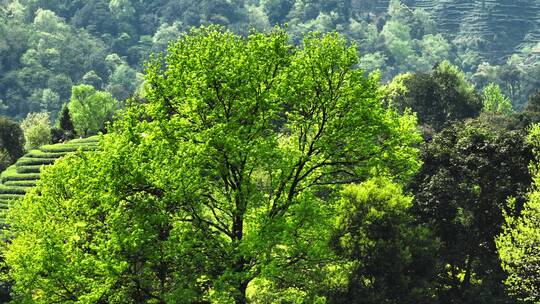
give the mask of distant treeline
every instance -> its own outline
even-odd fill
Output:
[[[521,109],[539,83],[540,67],[538,63],[538,16],[540,12],[537,1],[478,1],[471,4],[467,1],[364,1],[340,0],[327,1],[287,0],[185,0],[181,1],[163,0],[151,1],[117,0],[66,1],[60,0],[3,0],[0,9],[0,113],[20,120],[31,112],[48,112],[54,118],[70,96],[72,86],[80,84],[92,85],[96,90],[106,90],[119,100],[132,96],[142,82],[143,64],[152,52],[162,52],[169,42],[193,26],[208,24],[223,25],[240,34],[246,35],[252,29],[267,30],[276,25],[285,25],[292,39],[297,42],[309,31],[338,31],[357,44],[361,57],[360,66],[368,71],[380,70],[385,81],[403,72],[427,72],[438,62],[449,60],[461,68],[479,89],[492,82],[499,84],[516,109]]]

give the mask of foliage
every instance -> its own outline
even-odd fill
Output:
[[[410,211],[413,197],[403,194],[401,187],[386,179],[376,178],[357,185],[349,185],[344,188],[338,211],[339,217],[339,225],[333,237],[333,242],[338,254],[352,263],[352,269],[346,289],[329,296],[330,303],[436,303],[433,291],[436,269],[436,254],[438,245],[428,228],[417,225]]]
[[[531,95],[526,106],[525,111],[528,112],[533,112],[540,113],[540,91],[536,92],[536,93]]]
[[[291,63],[303,48],[304,37],[313,38],[307,33],[314,30],[321,33],[338,32],[345,35],[351,43],[349,53],[354,49],[363,55],[353,65],[364,69],[363,76],[375,70],[384,82],[394,79],[383,92],[376,84],[378,76],[360,77],[361,73],[355,70],[359,89],[372,92],[369,98],[378,99],[384,94],[382,109],[377,102],[374,110],[356,110],[351,113],[375,113],[377,118],[365,120],[367,125],[382,120],[387,127],[359,128],[359,137],[349,141],[347,145],[358,144],[354,149],[344,150],[345,146],[325,139],[319,143],[344,154],[343,158],[348,160],[346,154],[359,152],[355,157],[365,156],[356,184],[375,175],[393,175],[393,182],[403,183],[409,180],[417,165],[414,158],[405,155],[415,155],[412,142],[417,139],[408,139],[414,124],[408,108],[417,114],[425,139],[429,142],[424,156],[429,164],[417,180],[414,195],[429,193],[429,199],[420,196],[432,206],[420,212],[415,200],[412,224],[407,211],[388,210],[382,207],[376,210],[384,210],[389,217],[396,220],[392,225],[385,222],[370,223],[362,222],[363,227],[353,228],[363,233],[374,233],[357,237],[361,240],[379,240],[370,249],[388,253],[388,261],[382,259],[376,262],[356,258],[355,262],[345,261],[345,255],[335,256],[331,248],[327,246],[317,254],[311,254],[309,258],[329,252],[321,263],[320,272],[327,274],[318,277],[311,261],[303,260],[304,256],[298,257],[300,266],[292,264],[291,269],[270,263],[263,269],[257,265],[249,265],[257,276],[248,285],[246,296],[252,303],[285,302],[315,302],[322,299],[309,297],[314,295],[344,292],[338,287],[349,281],[349,286],[364,285],[365,281],[355,283],[354,276],[349,273],[353,264],[357,266],[357,277],[365,278],[373,274],[380,293],[366,287],[353,292],[363,293],[361,298],[372,301],[396,301],[397,294],[402,295],[400,301],[414,301],[425,303],[437,300],[458,303],[471,300],[476,292],[476,302],[513,302],[503,296],[504,291],[496,281],[501,281],[503,277],[494,255],[492,236],[500,231],[501,218],[498,214],[506,207],[500,204],[508,193],[522,192],[526,174],[525,164],[530,156],[517,157],[522,142],[518,137],[523,136],[522,128],[540,120],[538,95],[532,94],[538,90],[540,74],[538,32],[540,26],[538,14],[540,8],[538,0],[510,0],[464,1],[450,0],[440,1],[420,0],[392,1],[296,0],[156,0],[152,1],[110,0],[69,1],[61,0],[4,0],[0,6],[0,113],[20,121],[31,112],[47,112],[52,120],[57,121],[71,110],[69,106],[63,109],[62,105],[69,100],[73,92],[72,87],[82,84],[91,86],[104,97],[108,92],[115,100],[113,109],[124,106],[124,100],[134,95],[133,103],[149,103],[138,110],[131,108],[124,121],[117,126],[121,142],[137,146],[140,142],[136,136],[125,139],[128,129],[140,122],[142,126],[133,127],[134,133],[142,136],[146,145],[156,138],[168,138],[164,141],[155,143],[161,148],[149,149],[155,154],[163,153],[171,159],[163,158],[160,164],[156,159],[153,169],[161,166],[174,171],[181,157],[194,158],[190,165],[207,178],[223,181],[213,173],[220,156],[216,151],[225,151],[228,156],[245,148],[244,155],[250,156],[260,152],[265,156],[260,158],[270,163],[262,169],[254,165],[253,179],[242,179],[242,193],[254,193],[257,186],[258,195],[263,196],[277,183],[275,175],[285,179],[287,169],[292,168],[294,161],[302,159],[299,151],[282,151],[308,129],[317,126],[294,116],[303,110],[305,115],[317,114],[317,103],[331,98],[315,100],[310,107],[296,108],[290,105],[294,99],[302,100],[306,105],[310,92],[319,90],[316,84],[327,88],[336,84],[315,83],[316,76],[309,78],[300,59],[296,59],[294,68]],[[168,77],[172,73],[171,80],[153,81],[164,84],[162,95],[168,96],[169,100],[156,98],[160,94],[148,76],[143,86],[141,70],[150,53],[162,51],[179,38],[186,42],[185,30],[204,24],[220,24],[242,37],[247,37],[252,29],[270,32],[275,24],[286,24],[284,29],[292,44],[284,43],[291,53],[278,60],[283,70],[270,71],[271,63],[265,65],[255,60],[256,56],[238,55],[237,48],[246,47],[247,43],[228,51],[218,47],[219,53],[194,56],[206,60],[197,64],[186,59],[179,60],[185,65],[168,68],[165,57],[156,58],[149,66],[154,75]],[[212,254],[232,256],[230,263],[217,262],[200,268],[200,273],[210,269],[211,275],[203,278],[197,277],[197,265],[186,266],[185,272],[195,268],[192,278],[180,277],[194,283],[186,289],[196,290],[196,298],[225,302],[229,286],[236,288],[238,281],[244,278],[239,271],[231,271],[233,261],[252,248],[245,244],[252,244],[251,240],[234,245],[230,238],[205,226],[198,231],[201,240],[205,240],[206,234],[200,231],[213,231],[217,236],[208,244],[200,245],[204,253],[189,251],[199,257],[205,255],[219,262],[223,257],[214,258]],[[269,122],[271,132],[264,129],[264,136],[271,136],[255,142],[263,136],[242,138],[255,129],[246,130],[247,126],[251,126],[250,113],[240,111],[229,117],[239,117],[243,115],[244,119],[223,122],[225,112],[215,105],[220,101],[217,91],[234,105],[249,99],[243,92],[261,82],[258,95],[265,99],[257,104],[272,104],[275,108],[256,109],[255,113],[269,112],[263,115]],[[316,195],[316,201],[324,202],[325,206],[313,211],[332,212],[328,219],[305,223],[317,227],[312,231],[321,235],[304,239],[317,239],[316,244],[323,244],[323,239],[332,237],[338,207],[337,198],[342,194],[341,185],[318,185],[317,179],[308,193]],[[432,230],[436,239],[444,236],[441,249],[433,251],[441,256],[433,270],[440,275],[435,281],[427,271],[422,278],[409,266],[415,263],[407,256],[423,250],[427,244],[415,242],[427,235],[417,231],[423,226]],[[95,150],[95,143],[81,148],[82,142],[71,142],[64,145],[46,145],[31,154],[44,160],[22,160],[21,164],[32,161],[18,171],[39,172],[39,165],[54,156],[80,149]],[[10,192],[24,193],[23,186],[33,184],[38,173],[19,173],[12,167],[5,172],[6,184],[0,186],[0,192]],[[92,122],[93,126],[77,127],[73,112],[69,113],[76,127],[64,129],[77,129],[82,136],[86,127],[90,135],[103,129],[104,121],[110,120],[112,111],[105,107],[92,105],[89,109],[108,112],[97,115],[92,114],[78,121]],[[11,148],[18,150],[23,142],[16,126],[8,124],[7,134],[14,130],[13,143],[0,145],[0,168],[14,161],[21,153],[11,153]],[[124,168],[126,172],[137,172],[135,163],[147,164],[129,153],[137,151],[151,159],[152,155],[137,149],[120,151],[111,143],[104,158],[114,155],[133,162],[129,167],[108,162],[113,166]],[[274,259],[285,259],[295,253],[277,244],[287,237],[279,233],[275,240],[260,243],[276,245],[266,252],[269,257],[264,262]],[[483,112],[508,112],[510,106],[518,112],[524,109],[528,97],[529,103],[524,113],[503,118],[495,113],[484,113],[483,117],[473,122],[455,123],[468,118],[476,117],[482,109],[482,101],[490,103],[490,110]],[[149,172],[144,181],[150,180],[159,190],[162,184],[177,182],[169,172],[158,182]],[[73,132],[56,127],[51,130],[54,142],[73,137]],[[215,192],[219,192],[218,201],[222,203],[233,190],[222,191],[214,184],[202,183],[199,187],[206,187]],[[131,195],[147,196],[145,191],[135,192],[111,190],[121,200]],[[168,206],[176,204],[186,196],[178,195],[178,189],[173,187],[168,193],[174,193],[176,203],[171,197],[167,202]],[[216,225],[211,209],[207,206],[192,212],[202,212],[204,220],[211,218]],[[400,236],[386,238],[374,232],[384,227]],[[199,72],[201,68],[213,69],[211,73],[190,73],[170,72],[189,68]],[[222,83],[217,80],[229,77],[227,63],[238,76],[232,81]],[[259,58],[269,58],[278,51],[252,47],[258,40],[254,39],[249,50],[261,50],[270,54]],[[343,179],[351,170],[347,164],[341,164],[348,169],[338,168],[336,174]],[[524,195],[518,194],[515,214],[508,210],[510,216],[515,216],[520,210]],[[226,240],[226,250],[216,253],[215,248],[222,237]],[[248,235],[255,235],[265,227],[261,224],[256,229],[246,226]],[[13,194],[0,194],[0,207],[1,211],[9,205],[1,200]],[[294,208],[285,215],[296,219],[301,212]],[[408,118],[403,118],[385,108],[390,105]],[[479,246],[462,247],[469,239],[473,239]],[[403,232],[406,228],[419,233],[414,238]],[[502,135],[506,134],[510,143],[506,144],[503,138],[492,134],[500,131]],[[312,174],[326,173],[331,168],[317,168]],[[406,272],[398,273],[389,265],[390,261]],[[174,142],[180,152],[174,154],[168,145]],[[483,209],[488,209],[483,218],[488,224],[479,224]],[[487,187],[492,192],[492,196],[485,196],[486,191],[476,192]],[[267,77],[251,77],[256,80],[245,80],[253,75],[271,74]],[[205,47],[193,48],[194,53],[211,49]],[[457,132],[462,139],[451,137],[448,132]],[[252,223],[255,216],[246,211],[249,216],[246,222]],[[402,246],[398,239],[404,239],[411,247]],[[141,277],[140,281],[152,281],[153,276]],[[216,79],[218,87],[205,87]],[[274,162],[282,154],[287,156],[286,160]],[[180,174],[188,170],[187,165],[176,171]],[[362,107],[372,107],[372,103],[357,103]],[[465,262],[464,256],[474,256],[470,263]],[[433,284],[424,285],[425,280],[435,284],[435,293],[431,288]],[[292,118],[299,123],[292,125],[301,127],[291,129]],[[156,274],[158,270],[149,266],[149,273]],[[149,246],[155,252],[160,252],[161,247]],[[318,160],[308,160],[303,169]],[[131,256],[127,256],[134,265],[140,265]],[[202,105],[192,100],[204,100],[209,102]],[[287,102],[275,96],[289,96]],[[262,78],[274,80],[270,84],[263,82]],[[458,126],[471,132],[464,135]],[[387,290],[389,285],[395,285],[395,291]],[[427,219],[428,211],[437,216]],[[244,199],[250,202],[255,201],[255,196]],[[488,163],[483,170],[478,169],[479,165]],[[232,165],[239,164],[238,159],[232,159]],[[116,177],[103,173],[111,181]],[[224,58],[225,63],[211,64]],[[158,66],[159,60],[165,60],[165,65]],[[154,109],[159,107],[168,109],[160,112]],[[381,189],[391,189],[382,182]],[[278,227],[292,227],[291,222]],[[193,176],[202,178],[192,171],[188,176]],[[218,213],[218,218],[223,221],[224,214]],[[472,286],[468,286],[460,283],[470,281]],[[233,41],[243,40],[233,35]],[[427,155],[439,151],[436,157]],[[192,188],[195,196],[200,194],[197,190]],[[334,73],[333,67],[329,67],[329,74]],[[195,201],[209,203],[196,197]],[[102,100],[112,101],[109,95]],[[470,264],[472,271],[463,268]],[[163,202],[156,195],[153,200]],[[327,182],[336,178],[329,175]],[[433,298],[422,298],[429,293]],[[131,275],[140,274],[133,269]],[[262,144],[267,144],[271,147],[262,148]],[[138,179],[130,184],[137,186]],[[192,241],[199,235],[187,238]],[[298,73],[292,73],[293,68],[298,69]],[[6,190],[8,184],[15,188]],[[302,196],[303,202],[311,200]],[[161,210],[171,211],[160,205]],[[487,95],[477,94],[485,90]],[[368,133],[373,137],[361,137]],[[473,208],[476,201],[482,203]],[[336,138],[342,133],[335,131]],[[511,161],[501,160],[508,156]],[[84,249],[85,255],[92,250]],[[287,160],[289,167],[283,169]],[[453,244],[457,244],[454,250],[450,248]],[[173,79],[182,79],[179,84]],[[380,148],[365,148],[370,145]],[[175,268],[174,273],[183,273]],[[212,91],[216,91],[212,102]],[[177,110],[187,104],[186,109]],[[230,224],[231,218],[223,222]],[[276,275],[278,271],[287,275]],[[341,129],[334,125],[332,130]],[[252,254],[260,253],[257,248]],[[226,42],[227,46],[237,44]],[[261,67],[258,73],[254,67]],[[305,133],[308,140],[311,133]],[[249,158],[247,164],[254,164]],[[361,115],[357,120],[366,119]],[[181,132],[175,127],[182,126]],[[284,77],[292,77],[285,82]],[[488,205],[488,197],[493,200]],[[381,267],[371,267],[372,263]],[[313,181],[306,177],[305,182]],[[466,221],[473,218],[472,224]],[[290,273],[297,274],[293,279]],[[193,133],[186,135],[188,129]],[[258,270],[267,272],[258,274]],[[176,90],[167,92],[172,87]],[[467,280],[467,273],[472,277]],[[434,135],[442,130],[442,134]],[[199,227],[206,223],[198,223]],[[223,275],[227,271],[230,276]],[[142,219],[137,216],[131,218]]]
[[[23,155],[24,151],[24,146],[25,140],[23,132],[20,126],[15,122],[8,119],[4,117],[0,117],[0,171],[4,170],[16,160]]]
[[[501,114],[510,114],[513,112],[512,105],[509,98],[504,95],[498,85],[491,83],[483,89],[483,111]]]
[[[511,0],[466,2],[454,0],[442,1],[410,0],[405,1],[281,0],[248,1],[212,0],[157,0],[153,1],[107,0],[75,1],[43,0],[5,0],[0,15],[0,114],[22,119],[29,112],[48,112],[55,119],[63,102],[69,98],[72,85],[89,84],[100,90],[106,90],[121,101],[132,95],[141,78],[139,73],[150,52],[163,50],[169,42],[191,27],[206,24],[220,24],[245,36],[251,27],[261,30],[269,30],[275,25],[285,24],[294,41],[300,42],[307,32],[315,30],[322,32],[338,31],[358,43],[358,50],[367,58],[363,65],[369,72],[379,69],[384,80],[389,80],[402,72],[416,72],[427,73],[437,63],[448,60],[460,66],[481,88],[491,82],[499,84],[504,93],[512,100],[515,109],[522,109],[527,97],[537,89],[539,69],[537,51],[538,5],[536,0],[523,0],[517,5]],[[117,55],[124,63],[118,70],[104,63],[110,55]]]
[[[408,108],[417,113],[420,124],[424,124],[434,128],[436,131],[441,130],[446,123],[471,117],[477,116],[481,108],[481,104],[480,99],[473,86],[465,78],[464,74],[456,67],[447,62],[443,62],[438,65],[428,74],[419,73],[413,74],[406,74],[402,76],[397,76],[389,86],[389,90],[388,97],[390,106],[402,111]]]
[[[345,269],[335,258],[329,245],[336,204],[342,184],[361,182],[374,175],[385,175],[407,182],[419,166],[417,145],[419,140],[414,116],[407,114],[401,116],[383,107],[377,78],[363,76],[363,71],[354,68],[358,61],[355,48],[347,46],[344,38],[336,35],[308,35],[300,48],[289,44],[289,36],[277,29],[268,34],[253,33],[246,38],[211,27],[194,30],[169,47],[167,56],[155,58],[147,67],[146,102],[132,104],[102,144],[103,151],[91,155],[80,153],[61,160],[44,172],[40,184],[10,214],[15,237],[5,255],[15,282],[14,291],[21,301],[31,298],[38,303],[72,300],[87,302],[155,302],[166,303],[192,302],[244,303],[251,297],[271,296],[293,302],[320,303],[324,287]]]
[[[53,144],[55,143],[67,140],[72,139],[76,136],[76,132],[73,123],[69,110],[68,104],[64,104],[60,112],[60,116],[58,117],[57,124],[56,122],[57,127],[52,129]]]
[[[0,80],[0,98],[5,102],[5,108],[2,112],[11,116],[23,117],[30,112],[48,112],[55,116],[61,105],[61,100],[69,99],[70,89],[74,81],[79,81],[86,72],[90,70],[97,71],[104,78],[107,72],[103,69],[104,47],[103,42],[91,36],[83,30],[74,29],[52,11],[44,9],[39,9],[32,14],[33,20],[27,23],[23,20],[18,20],[7,17],[5,23],[7,27],[19,29],[8,35],[8,44],[14,45],[13,55],[13,63],[7,66]],[[10,37],[17,33],[19,37]]]
[[[23,131],[26,143],[24,149],[29,150],[37,148],[50,142],[51,138],[51,128],[49,122],[49,117],[48,113],[29,113],[25,119],[21,122],[21,127]]]
[[[117,102],[110,93],[95,90],[92,86],[86,85],[79,85],[73,87],[70,101],[67,107],[72,118],[73,126],[77,133],[85,136],[97,134],[99,131],[104,130],[106,122],[111,121],[113,115],[118,106]]]
[[[508,273],[508,277],[505,282],[512,294],[527,303],[537,303],[540,299],[540,276],[539,265],[540,257],[539,246],[540,226],[539,215],[540,213],[538,183],[538,165],[536,162],[533,167],[535,175],[533,182],[533,187],[527,195],[527,200],[522,209],[519,217],[516,216],[516,203],[514,199],[509,199],[508,206],[512,212],[505,213],[505,224],[502,232],[497,238],[496,242],[498,251],[504,270]],[[537,155],[540,142],[540,125],[536,124],[531,129],[528,139],[534,146]]]
[[[450,125],[434,137],[432,141],[427,143],[423,155],[424,164],[412,188],[415,194],[414,209],[421,222],[427,224],[441,241],[442,246],[437,254],[440,260],[438,287],[439,298],[445,303],[490,303],[508,300],[501,282],[504,276],[496,252],[494,238],[501,230],[507,197],[514,197],[518,211],[525,200],[525,195],[531,181],[528,166],[533,157],[531,146],[525,142],[523,129],[513,129],[519,117],[484,114],[479,118]]]

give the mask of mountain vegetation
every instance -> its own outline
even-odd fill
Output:
[[[169,42],[191,27],[207,24],[221,24],[242,35],[249,33],[250,29],[269,30],[275,25],[286,25],[291,38],[298,43],[308,31],[338,31],[357,43],[361,55],[360,66],[369,71],[380,70],[386,81],[403,72],[427,72],[438,62],[448,60],[460,67],[479,90],[490,83],[497,83],[511,99],[516,109],[520,110],[538,85],[540,44],[540,8],[537,0],[503,1],[461,1],[455,0],[433,1],[351,1],[257,0],[235,1],[215,0],[193,1],[157,1],[107,0],[77,1],[3,0],[0,13],[0,113],[20,120],[31,112],[48,112],[54,121],[62,105],[70,99],[72,86],[83,84],[109,92],[115,99],[123,100],[132,95],[142,82],[141,68],[151,52],[163,51]]]
[[[537,303],[540,299],[540,227],[538,201],[540,129],[540,4],[537,0],[501,1],[423,0],[358,1],[354,0],[164,0],[150,1],[128,0],[0,0],[0,137],[0,223],[3,229],[0,251],[0,302],[25,303],[359,303],[492,304]]]

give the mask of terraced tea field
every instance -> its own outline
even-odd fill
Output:
[[[13,165],[6,169],[0,176],[1,183],[0,186],[0,225],[3,226],[6,212],[13,200],[22,198],[29,189],[36,186],[37,181],[40,177],[40,172],[43,167],[52,164],[59,158],[79,149],[90,151],[97,149],[99,138],[96,136],[82,139],[75,139],[66,143],[62,143],[51,145],[45,145],[36,150],[32,150],[22,157]]]

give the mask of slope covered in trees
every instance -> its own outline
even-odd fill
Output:
[[[495,63],[504,63],[504,59],[517,52],[521,52],[526,47],[535,47],[540,41],[540,36],[538,36],[538,29],[540,25],[540,3],[535,0],[489,0],[475,1],[453,0],[438,1],[426,0],[409,1],[410,7],[422,8],[433,13],[439,29],[449,37],[462,49],[476,52],[486,60]]]
[[[293,40],[298,42],[309,31],[339,31],[357,43],[363,58],[360,65],[367,70],[381,69],[385,81],[405,71],[428,71],[435,63],[448,59],[461,67],[480,89],[489,82],[497,82],[520,109],[539,82],[538,58],[540,33],[540,7],[536,0],[474,1],[350,1],[258,0],[236,1],[215,0],[151,1],[115,0],[67,1],[3,0],[0,12],[0,114],[22,119],[27,113],[46,111],[54,119],[62,105],[68,100],[72,86],[80,84],[92,85],[98,90],[107,90],[115,99],[123,100],[133,94],[140,84],[143,63],[151,52],[164,50],[168,42],[178,37],[179,33],[203,24],[218,24],[226,26],[239,34],[247,34],[250,28],[267,30],[278,24],[286,24]]]

